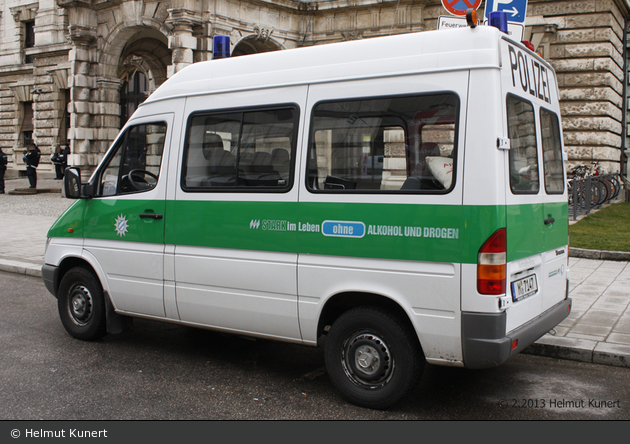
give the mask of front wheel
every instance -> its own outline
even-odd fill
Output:
[[[106,335],[106,315],[103,291],[99,280],[92,272],[82,267],[75,267],[67,272],[61,281],[58,294],[58,307],[60,318],[65,329],[73,337],[83,340],[96,340]]]
[[[334,322],[326,340],[325,358],[327,370],[332,381],[346,399],[355,404],[365,407],[377,409],[385,409],[396,403],[417,386],[422,375],[424,367],[424,357],[414,331],[403,322],[388,312],[377,308],[369,307],[358,307],[345,313]]]

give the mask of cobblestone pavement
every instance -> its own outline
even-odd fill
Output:
[[[2,234],[0,238],[0,261],[11,271],[25,272],[29,274],[39,274],[39,269],[43,263],[47,231],[54,222],[73,201],[62,197],[61,188],[61,181],[46,179],[38,179],[38,190],[47,191],[36,194],[13,195],[9,193],[14,190],[28,188],[28,181],[25,177],[18,179],[5,179],[5,194],[0,194],[0,230]]]
[[[528,351],[537,354],[597,363],[630,367],[630,290],[630,262],[621,261],[597,260],[571,257],[569,262],[570,278],[570,296],[573,302],[571,314],[552,331],[538,340]]]
[[[73,202],[63,197],[61,192],[62,180],[44,179],[38,180],[37,189],[46,192],[38,192],[38,194],[13,195],[9,194],[16,189],[27,189],[29,185],[27,178],[21,178],[17,179],[5,179],[5,194],[0,196],[0,209],[5,212],[30,216],[44,216],[57,218]]]

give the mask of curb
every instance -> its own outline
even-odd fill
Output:
[[[37,277],[41,277],[41,265],[31,263],[12,260],[0,259],[0,271],[8,272],[27,275]]]
[[[40,188],[36,189],[24,188],[17,188],[8,192],[9,195],[32,195],[46,193],[61,193],[61,190],[56,188]]]
[[[630,261],[630,252],[611,251],[603,250],[592,250],[570,247],[569,253],[570,257],[580,258],[595,259],[603,260],[620,261]]]
[[[560,337],[552,337],[544,336],[528,347],[522,353],[555,358],[560,359],[571,360],[596,364],[630,368],[630,346],[618,344],[610,344],[598,342],[590,340]]]

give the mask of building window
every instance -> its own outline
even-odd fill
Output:
[[[35,20],[30,20],[23,22],[24,26],[24,48],[26,49],[31,48],[35,46]],[[33,56],[25,55],[24,59],[24,63],[33,63]]]
[[[68,143],[68,132],[70,128],[71,122],[71,117],[68,111],[68,107],[70,103],[70,89],[64,89],[64,106],[62,114],[61,125],[62,125],[59,132],[59,137],[60,143]]]
[[[33,114],[34,116],[33,108],[33,104],[32,100],[27,102],[22,102],[23,108],[23,117],[22,124],[20,132],[21,138],[21,142],[26,146],[33,142]]]
[[[136,73],[123,84],[120,98],[121,100],[121,121],[120,126],[122,127],[137,108],[147,97],[148,84],[145,73],[137,71]]]

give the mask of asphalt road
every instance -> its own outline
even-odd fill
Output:
[[[58,318],[55,299],[49,294],[39,278],[0,272],[0,420],[222,420],[277,420],[425,420],[448,419],[452,420],[601,419],[630,419],[630,369],[598,365],[521,354],[496,369],[476,370],[428,366],[420,386],[411,396],[388,411],[375,411],[350,405],[339,396],[325,372],[322,349],[265,341],[257,341],[164,323],[136,319],[133,332],[108,336],[99,342],[84,342],[73,339],[64,330]]]

